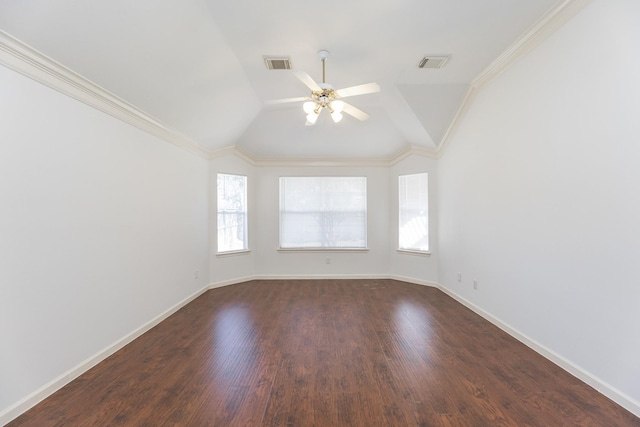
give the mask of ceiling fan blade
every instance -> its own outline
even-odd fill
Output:
[[[303,71],[299,70],[293,70],[293,74],[304,84],[310,89],[313,91],[318,91],[322,90],[320,86],[313,80],[310,75]]]
[[[265,101],[265,104],[270,105],[274,105],[288,103],[305,101],[309,98],[305,97],[298,97],[294,98],[289,98],[283,99],[269,100]]]
[[[368,114],[352,105],[345,102],[344,105],[343,112],[352,116],[357,119],[361,121],[365,121],[369,118],[369,114]]]
[[[381,87],[376,83],[370,83],[366,84],[344,88],[336,91],[339,97],[343,98],[346,97],[366,94],[379,92]]]

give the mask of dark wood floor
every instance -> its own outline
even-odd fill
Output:
[[[209,291],[147,333],[12,422],[9,426],[101,426],[105,425],[254,426],[569,426],[640,426],[640,420],[439,291],[440,290],[391,280],[327,280],[319,281],[254,281]]]

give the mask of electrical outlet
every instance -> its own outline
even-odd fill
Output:
[[[460,282],[462,281],[462,273],[458,272],[457,275],[457,281]]]
[[[477,280],[473,280],[473,287],[476,291],[478,288],[478,282]]]
[[[195,270],[194,277],[196,279],[200,278],[199,277],[199,270]]]
[[[331,258],[326,258],[326,264],[331,264]]]

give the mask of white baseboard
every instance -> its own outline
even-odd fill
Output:
[[[14,404],[0,412],[0,425],[5,425],[76,378],[131,342],[164,320],[208,290],[240,283],[252,280],[281,280],[320,279],[392,279],[437,288],[456,300],[529,347],[634,414],[640,417],[640,402],[625,394],[541,344],[532,339],[449,289],[437,283],[414,278],[394,275],[358,275],[354,274],[332,275],[254,275],[212,283],[186,298],[129,334],[43,386]]]
[[[72,381],[110,356],[164,320],[208,290],[210,286],[206,286],[173,306],[164,312],[127,335],[69,370],[7,408],[0,412],[0,426],[3,426],[19,416]]]
[[[439,284],[435,282],[428,281],[404,276],[392,275],[387,277],[390,279],[417,284],[425,286],[439,288]]]
[[[255,275],[252,280],[327,280],[350,279],[368,279],[372,280],[377,279],[386,279],[390,277],[388,275],[366,274],[292,274],[274,274],[272,275]]]
[[[381,275],[344,274],[340,275],[253,275],[211,283],[173,306],[137,329],[51,381],[7,408],[0,412],[0,426],[5,425],[60,389],[122,348],[164,320],[208,290],[240,283],[252,280],[337,279],[393,279],[430,286],[437,286],[437,284],[408,277]]]
[[[595,389],[602,394],[615,402],[635,415],[640,417],[640,402],[620,391],[614,387],[545,346],[541,344],[494,316],[484,310],[445,286],[438,284],[437,287],[442,291],[513,337],[569,373]]]
[[[242,283],[248,281],[255,280],[253,276],[245,276],[243,277],[237,278],[211,283],[208,287],[208,289],[213,289],[226,286]]]
[[[432,287],[439,287],[437,283],[411,277],[385,274],[300,274],[296,275],[286,274],[273,274],[271,275],[253,275],[231,280],[219,282],[210,285],[211,289],[232,284],[235,284],[252,280],[328,280],[351,279],[366,279],[370,280],[389,279],[401,281]]]

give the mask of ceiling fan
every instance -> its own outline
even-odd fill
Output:
[[[307,115],[306,126],[314,126],[322,110],[327,109],[330,113],[332,118],[335,123],[339,122],[343,117],[342,112],[350,115],[359,120],[364,121],[370,118],[368,114],[352,105],[340,100],[342,98],[379,92],[381,88],[375,83],[371,83],[335,90],[331,84],[326,83],[325,78],[325,65],[326,61],[329,56],[329,52],[324,49],[318,52],[322,65],[322,83],[318,84],[306,72],[299,70],[293,70],[294,75],[311,90],[311,96],[305,97],[290,98],[266,101],[266,104],[279,104],[304,101],[303,108]]]

